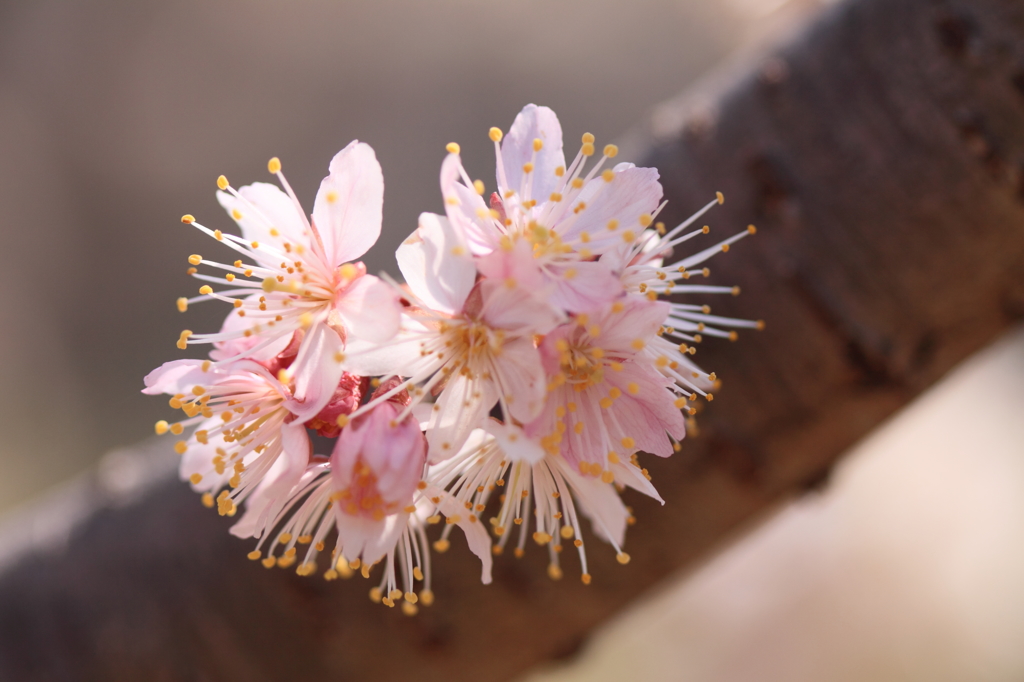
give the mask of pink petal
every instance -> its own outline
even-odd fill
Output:
[[[545,375],[539,351],[534,347],[532,337],[522,337],[503,343],[501,354],[495,363],[496,379],[511,414],[519,422],[526,423],[535,419],[543,407],[547,391]]]
[[[257,182],[240,188],[238,192],[243,199],[238,198],[228,192],[218,191],[217,198],[220,204],[239,225],[242,235],[246,240],[272,244],[279,246],[286,242],[309,247],[309,236],[304,216],[300,214],[291,198],[275,185]],[[272,228],[277,232],[277,236],[272,236],[271,232]]]
[[[297,418],[298,423],[304,422],[315,416],[331,399],[343,372],[342,365],[337,358],[343,347],[342,341],[335,331],[323,323],[317,323],[311,327],[304,339],[298,355],[290,370],[294,380],[294,398],[286,402],[286,406]]]
[[[622,293],[623,289],[620,279],[603,263],[596,261],[574,263],[551,269],[555,286],[550,299],[553,305],[573,313],[588,313],[593,312],[609,304]],[[571,278],[566,278],[563,273],[570,268],[576,272]]]
[[[347,334],[373,342],[379,343],[389,340],[395,336],[399,330],[401,322],[401,307],[396,293],[391,287],[373,275],[362,275],[338,296],[335,308],[342,320]]]
[[[517,116],[501,145],[502,158],[508,186],[501,188],[521,192],[524,173],[523,166],[532,160],[535,168],[530,174],[532,181],[531,197],[544,202],[558,188],[563,180],[555,175],[555,168],[566,166],[562,146],[562,131],[557,116],[550,108],[529,104]],[[534,162],[533,141],[538,138],[544,143]],[[502,186],[500,173],[497,183]]]
[[[655,213],[663,195],[657,170],[652,168],[638,168],[628,164],[618,164],[614,178],[609,184],[599,177],[586,184],[580,194],[578,200],[586,203],[586,209],[577,214],[567,229],[555,228],[563,240],[571,241],[577,238],[582,231],[586,231],[592,239],[588,246],[592,252],[599,253],[622,242],[621,233],[628,228],[638,234],[643,229],[639,222],[640,215]],[[612,232],[606,228],[612,219],[619,221],[619,230]]]
[[[335,266],[360,258],[378,239],[381,228],[384,184],[380,166],[371,147],[364,143],[353,141],[333,158],[330,164],[330,174],[322,181],[314,204],[313,221],[322,239],[329,264]]]

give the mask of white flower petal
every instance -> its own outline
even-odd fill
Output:
[[[544,458],[545,454],[543,449],[519,427],[513,424],[504,424],[492,419],[487,419],[482,429],[492,436],[506,457],[511,461],[515,462],[522,461],[531,464],[537,463]],[[480,439],[470,437],[479,445]]]
[[[502,347],[501,353],[495,363],[498,383],[512,416],[520,422],[526,423],[535,419],[543,408],[547,391],[545,374],[539,351],[534,347],[532,337],[522,337],[506,342]]]
[[[434,487],[430,487],[423,493],[428,497],[441,497],[442,501],[438,508],[441,513],[450,518],[459,518],[456,524],[464,532],[469,548],[481,561],[482,567],[481,578],[482,584],[490,584],[492,580],[492,567],[493,561],[491,548],[492,546],[491,539],[482,521],[478,518],[466,513],[465,509],[460,507],[453,497]]]
[[[556,460],[562,474],[570,485],[578,501],[578,507],[591,521],[596,535],[620,547],[624,542],[629,513],[613,485],[596,478],[585,477],[573,471],[561,461]]]
[[[437,399],[429,428],[427,432],[429,462],[435,463],[448,459],[459,451],[474,428],[481,427],[488,413],[497,400],[492,383],[487,381],[474,381],[458,373],[448,379],[448,383]]]
[[[402,244],[396,253],[399,266],[411,291],[429,307],[440,312],[452,314],[461,309],[475,281],[476,267],[464,240],[446,217],[424,212],[419,218],[419,226]]]

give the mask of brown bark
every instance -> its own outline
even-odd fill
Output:
[[[721,237],[754,221],[760,232],[710,263],[715,283],[741,284],[744,296],[713,303],[716,313],[766,319],[768,328],[734,343],[705,341],[696,359],[725,379],[717,400],[700,415],[700,433],[673,459],[646,462],[668,504],[663,507],[634,495],[630,500],[640,521],[627,538],[633,561],[623,568],[598,542],[591,543],[593,585],[580,585],[571,556],[560,584],[547,579],[542,550],[497,560],[494,585],[480,586],[478,564],[464,551],[434,557],[437,603],[411,619],[367,600],[368,583],[359,578],[334,583],[263,568],[244,559],[249,546],[226,535],[227,521],[211,515],[183,485],[164,477],[141,499],[91,512],[61,549],[27,550],[0,576],[0,677],[6,680],[95,679],[100,680],[507,679],[538,662],[573,653],[588,631],[671,572],[691,563],[740,524],[788,496],[824,483],[837,457],[850,445],[1024,313],[1024,6],[1017,0],[855,0],[835,8],[778,56],[758,64],[716,102],[713,111],[688,116],[678,137],[652,141],[647,161],[660,169],[670,203],[666,221],[684,216],[720,189],[728,199],[708,220]]]

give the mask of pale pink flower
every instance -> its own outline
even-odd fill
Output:
[[[477,283],[475,263],[446,218],[424,213],[417,231],[398,248],[398,261],[408,285],[404,296],[411,304],[397,340],[365,353],[350,352],[346,361],[351,371],[367,375],[399,376],[408,378],[407,384],[415,387],[407,414],[428,395],[437,395],[426,426],[431,460],[436,461],[455,454],[473,429],[479,427],[496,404],[505,420],[530,421],[540,413],[545,397],[544,372],[534,338],[551,330],[561,320],[553,309],[517,283],[483,279]],[[372,402],[360,410],[370,409]]]
[[[559,327],[545,337],[541,349],[548,377],[548,400],[541,415],[526,426],[526,432],[537,439],[548,453],[560,456],[583,475],[599,477],[611,482],[610,466],[629,459],[638,450],[669,457],[674,451],[673,444],[685,436],[685,421],[680,411],[686,400],[674,383],[658,371],[658,366],[668,366],[672,360],[644,352],[660,332],[669,308],[668,303],[647,301],[644,297],[628,296],[591,315],[582,315]]]
[[[621,285],[604,264],[592,259],[624,241],[630,242],[649,224],[659,207],[662,191],[656,170],[622,163],[602,171],[605,162],[619,153],[615,145],[606,145],[603,157],[584,174],[587,159],[595,153],[593,135],[585,134],[580,152],[567,168],[563,154],[561,127],[552,109],[529,105],[521,111],[505,137],[497,127],[490,131],[497,155],[497,192],[491,195],[490,206],[483,201],[484,183],[470,180],[460,161],[457,145],[448,145],[451,153],[442,165],[441,184],[448,218],[466,237],[467,246],[481,259],[480,270],[484,276],[504,279],[513,277],[543,288],[552,305],[570,312],[585,312],[598,308],[621,292]]]
[[[209,283],[200,288],[200,297],[178,299],[181,311],[198,300],[223,300],[234,307],[218,334],[193,334],[186,330],[179,340],[179,348],[192,343],[216,343],[215,359],[223,361],[244,356],[265,361],[285,349],[294,331],[321,322],[329,325],[345,340],[352,336],[378,342],[392,337],[399,327],[400,307],[391,288],[372,275],[367,275],[362,262],[354,262],[375,243],[380,233],[383,183],[380,167],[370,146],[354,141],[335,156],[318,192],[311,219],[307,217],[281,171],[276,157],[268,165],[286,191],[268,183],[255,183],[235,190],[222,175],[218,182],[218,200],[238,224],[242,234],[237,236],[199,225],[191,215],[182,219],[237,252],[240,258],[232,263],[221,263],[194,255],[189,259],[193,266],[204,264],[226,272],[221,278],[197,273],[195,266],[189,270],[196,277]],[[215,291],[212,284],[222,284],[228,288]]]
[[[336,397],[337,386],[348,382],[338,361],[321,362],[321,358],[340,353],[340,340],[335,332],[322,323],[313,326],[293,364],[274,377],[266,367],[247,359],[219,365],[208,360],[180,360],[167,363],[147,376],[145,394],[171,394],[170,406],[184,411],[187,417],[178,423],[157,422],[157,432],[178,434],[195,427],[189,438],[177,442],[175,448],[182,456],[180,471],[183,478],[190,480],[195,490],[204,492],[204,503],[213,507],[214,493],[229,485],[215,498],[220,514],[234,515],[236,506],[260,486],[268,503],[265,515],[274,516],[287,501],[287,493],[296,485],[310,461],[311,449],[306,427],[324,419],[322,412]]]

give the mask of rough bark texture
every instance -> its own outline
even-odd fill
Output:
[[[741,523],[785,497],[826,483],[829,470],[843,450],[1024,313],[1024,7],[1019,0],[854,0],[831,10],[796,43],[757,65],[709,109],[683,117],[679,135],[653,137],[647,161],[661,170],[669,203],[665,221],[681,218],[720,189],[728,199],[708,220],[720,237],[754,221],[760,233],[710,263],[715,283],[740,284],[745,295],[714,303],[716,313],[765,318],[768,328],[734,343],[706,341],[696,358],[725,379],[717,400],[699,416],[700,431],[676,458],[646,462],[668,504],[663,507],[634,495],[629,501],[640,519],[627,540],[633,563],[619,567],[611,553],[591,542],[593,585],[580,585],[571,556],[560,584],[546,578],[543,550],[497,560],[493,586],[479,586],[479,565],[464,551],[434,557],[436,604],[412,619],[369,602],[363,579],[328,583],[246,561],[247,544],[227,536],[228,521],[210,514],[183,485],[162,477],[144,497],[93,511],[58,549],[26,549],[0,576],[0,679],[49,680],[507,679],[538,662],[573,654],[589,630],[670,573],[694,561]]]

